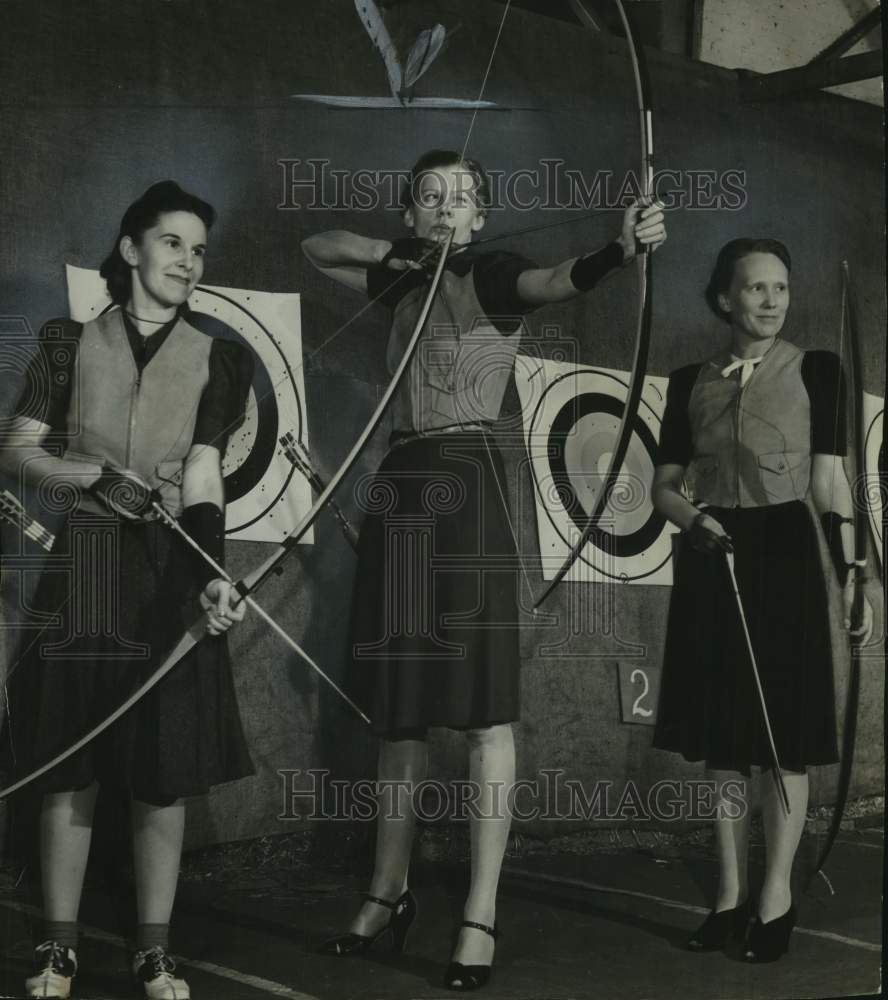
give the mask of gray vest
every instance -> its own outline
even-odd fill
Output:
[[[800,372],[804,351],[778,338],[754,371],[746,386],[741,389],[737,370],[726,378],[720,374],[731,358],[724,352],[702,365],[689,399],[689,413],[694,455],[687,474],[691,499],[720,507],[757,507],[804,499],[809,489],[811,465],[811,421],[809,397]]]
[[[415,356],[393,402],[393,427],[399,431],[423,431],[442,426],[497,420],[520,341],[523,327],[508,335],[501,333],[486,317],[475,293],[472,269],[464,277],[445,270]],[[428,289],[421,286],[408,292],[396,306],[387,351],[387,361],[390,372],[394,370],[402,356]]]
[[[67,423],[69,457],[127,468],[139,474],[150,486],[159,490],[166,508],[176,516],[183,511],[181,481],[185,458],[191,446],[200,399],[209,377],[209,356],[213,340],[180,319],[139,377],[119,309],[84,324],[75,365]],[[102,509],[98,501],[84,493],[80,508],[95,511]]]

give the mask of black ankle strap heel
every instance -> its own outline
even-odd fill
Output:
[[[466,992],[480,989],[490,980],[492,965],[465,965],[451,960],[445,973],[444,982],[445,987],[453,990]],[[498,929],[475,921],[463,920],[459,926],[479,930],[487,934],[496,941],[500,935]]]
[[[417,913],[416,899],[408,889],[395,901],[386,900],[369,894],[364,894],[365,900],[391,910],[389,922],[373,935],[361,935],[350,932],[330,939],[322,944],[319,950],[321,954],[333,955],[339,957],[347,957],[365,953],[386,931],[391,931],[393,951],[400,952],[404,950],[407,934]]]

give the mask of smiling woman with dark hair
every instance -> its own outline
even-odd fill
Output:
[[[138,244],[145,231],[153,227],[161,215],[172,213],[182,213],[193,216],[202,223],[207,233],[212,228],[216,215],[212,206],[196,196],[185,191],[174,181],[169,180],[155,183],[138,199],[130,205],[122,218],[118,236],[111,251],[100,267],[101,277],[105,280],[109,295],[115,304],[125,305],[133,293],[132,264],[123,256],[124,239]]]
[[[74,563],[75,573],[54,569],[52,557],[39,583],[32,606],[55,620],[27,650],[11,682],[9,718],[19,769],[24,772],[47,761],[103,719],[132,693],[193,622],[197,601],[205,611],[208,636],[174,670],[98,738],[41,778],[40,846],[45,928],[26,996],[67,998],[76,969],[77,918],[99,784],[129,794],[132,803],[137,919],[133,972],[150,1000],[189,997],[187,984],[175,976],[167,941],[184,831],[184,797],[205,793],[213,785],[253,773],[234,696],[225,632],[244,615],[245,604],[233,606],[230,586],[154,515],[159,501],[217,563],[223,562],[224,498],[221,459],[229,433],[240,423],[251,380],[252,358],[239,344],[207,337],[188,323],[187,299],[201,278],[213,208],[168,180],[152,187],[125,212],[113,250],[101,268],[116,307],[84,325],[60,320],[44,327],[19,410],[2,443],[2,467],[53,493],[71,495],[73,508],[55,543],[52,555],[69,558],[76,552],[109,554]],[[101,596],[105,603],[91,609],[89,594]],[[34,399],[40,400],[39,413],[24,409]],[[51,434],[64,448],[47,448]]]
[[[765,877],[755,914],[748,897],[747,862],[750,812],[748,795],[743,797],[741,814],[736,816],[737,794],[721,798],[715,828],[720,874],[716,906],[688,943],[691,950],[719,950],[734,936],[744,940],[747,961],[773,961],[785,952],[796,915],[790,892],[791,869],[805,821],[808,790],[806,767],[837,761],[834,701],[827,599],[815,528],[806,501],[810,499],[824,521],[844,599],[848,628],[854,579],[851,495],[841,459],[845,452],[843,382],[838,357],[827,351],[803,351],[780,338],[790,301],[790,254],[783,244],[771,239],[736,239],[722,247],[705,295],[713,312],[730,327],[730,345],[705,362],[677,370],[670,378],[653,489],[654,507],[684,531],[674,571],[655,746],[705,763],[720,785],[774,766],[725,552],[734,552],[737,579],[790,807],[786,811],[773,774],[760,783],[767,853]],[[859,634],[865,643],[871,623],[869,606]],[[757,916],[746,936],[749,916]]]

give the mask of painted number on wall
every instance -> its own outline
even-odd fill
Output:
[[[656,715],[660,678],[660,666],[640,666],[630,662],[618,664],[618,672],[622,718],[623,723],[643,725],[655,725]]]

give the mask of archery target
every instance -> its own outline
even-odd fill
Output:
[[[866,482],[865,495],[870,526],[874,544],[880,564],[883,565],[883,508],[885,499],[882,472],[884,468],[883,442],[884,422],[884,399],[868,393],[864,393],[864,418],[865,436],[864,445]]]
[[[286,431],[290,431],[308,445],[302,364],[300,308],[299,295],[272,293],[199,285],[189,299],[191,325],[208,335],[239,341],[252,350],[254,358],[254,374],[244,421],[230,436],[222,463],[226,498],[226,534],[229,539],[279,542],[289,534],[312,503],[309,485],[285,456],[277,440]],[[70,314],[76,320],[83,323],[105,312],[111,305],[104,282],[97,271],[67,266],[67,277]],[[313,537],[310,530],[300,541],[310,543]]]
[[[534,479],[536,515],[544,579],[552,579],[571,550],[596,502],[616,442],[628,390],[628,372],[543,360],[522,355],[516,360],[516,383],[521,401],[526,443]],[[565,580],[671,585],[671,535],[677,531],[652,508],[650,493],[656,448],[665,400],[666,378],[646,377],[624,464],[599,524]]]

